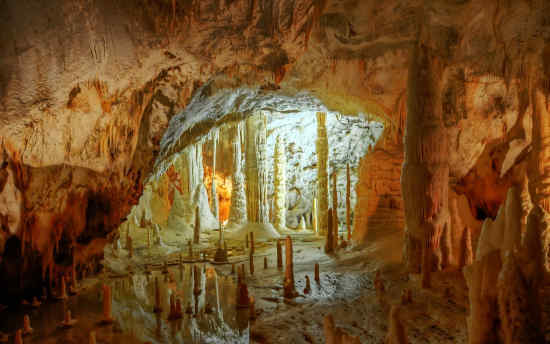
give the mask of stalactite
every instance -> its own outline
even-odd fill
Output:
[[[216,127],[212,133],[212,145],[213,152],[212,171],[211,194],[212,212],[217,221],[219,222],[219,204],[216,189],[216,180],[215,176],[216,168],[216,159],[217,143],[219,136],[219,131]]]
[[[328,177],[327,173],[328,155],[328,141],[326,127],[325,123],[326,119],[326,113],[318,112],[317,115],[317,138],[316,142],[317,164],[317,189],[318,207],[317,211],[318,219],[317,225],[319,234],[326,234],[328,226],[328,219],[327,215],[328,211]]]
[[[351,179],[349,162],[346,167],[346,216],[347,236],[347,240],[350,241],[351,239]]]
[[[286,165],[285,144],[282,138],[278,135],[275,147],[274,158],[274,226],[278,231],[282,231],[286,229]]]
[[[245,189],[245,182],[242,170],[242,165],[241,142],[243,134],[243,125],[240,121],[236,128],[236,134],[233,141],[233,163],[232,186],[231,203],[230,210],[229,223],[236,224],[246,223],[247,219],[247,205]]]
[[[334,232],[333,237],[333,250],[336,251],[339,245],[338,240],[339,242],[339,232],[338,209],[338,203],[337,180],[337,174],[336,169],[332,176],[332,217],[328,220],[332,222],[332,228]]]

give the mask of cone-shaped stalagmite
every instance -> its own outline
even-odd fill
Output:
[[[200,268],[199,270],[198,266],[194,265],[193,268],[194,287],[193,291],[195,296],[201,294],[201,277]]]
[[[294,273],[293,268],[293,246],[291,237],[287,236],[285,243],[285,267],[284,290],[284,297],[288,298],[292,298],[298,295],[295,289]]]
[[[347,236],[347,240],[350,241],[351,239],[351,182],[350,169],[349,164],[347,164],[346,171],[346,216]]]
[[[333,235],[334,237],[334,232],[332,228],[332,209],[328,209],[327,216],[327,224],[328,224],[326,233],[325,252],[326,253],[332,253],[334,250],[334,240]]]
[[[406,334],[400,315],[401,308],[395,305],[391,308],[389,320],[388,333],[386,337],[385,344],[407,344],[408,340]]]
[[[103,285],[103,315],[102,322],[105,323],[109,323],[113,322],[112,313],[112,307],[111,290],[110,286],[106,285]]]
[[[314,274],[314,278],[317,283],[320,283],[320,279],[319,264],[317,263],[315,263]]]
[[[254,254],[255,252],[255,248],[254,233],[252,232],[250,232],[250,250],[251,254]]]
[[[193,237],[193,243],[198,244],[200,240],[201,223],[200,218],[200,210],[198,206],[195,209],[195,223]]]
[[[14,340],[14,344],[23,344],[22,333],[22,329],[17,329],[15,335]]]
[[[332,222],[332,228],[334,232],[333,237],[333,248],[335,252],[338,247],[339,232],[338,211],[338,203],[337,180],[337,175],[336,169],[332,176],[332,218],[328,220]]]
[[[91,331],[89,334],[89,344],[97,344],[96,337],[96,333],[95,331]]]
[[[161,300],[160,295],[160,291],[157,277],[155,277],[155,302],[154,311],[155,313],[159,313],[162,312]]]
[[[277,268],[282,268],[282,247],[280,239],[278,239],[277,242]]]
[[[274,226],[277,230],[281,231],[286,228],[286,165],[285,144],[283,139],[278,135],[275,147],[274,158]]]
[[[31,327],[30,318],[28,315],[24,315],[23,328],[23,335],[28,335],[30,334],[35,330]]]
[[[317,138],[316,143],[317,165],[317,192],[318,206],[317,210],[318,220],[317,226],[320,234],[325,234],[328,227],[328,180],[327,168],[328,160],[328,141],[325,123],[326,118],[326,114],[318,111],[317,116]]]
[[[244,273],[238,273],[237,288],[236,307],[239,308],[248,308],[249,306],[250,299],[249,298],[247,285],[245,281],[244,280]]]
[[[243,137],[243,124],[239,123],[235,128],[236,132],[233,142],[233,163],[232,186],[231,201],[229,219],[229,223],[238,224],[245,223],[247,220],[247,209],[245,187],[245,180],[242,169],[242,164],[241,141]]]
[[[251,252],[249,256],[249,262],[250,274],[253,275],[254,275],[254,256],[252,252]]]

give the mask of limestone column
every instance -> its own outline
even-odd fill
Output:
[[[297,294],[295,288],[294,274],[293,267],[293,248],[291,236],[287,236],[285,243],[285,267],[284,290],[284,297],[289,298],[294,298]]]
[[[312,226],[313,232],[317,235],[319,235],[318,221],[317,202],[317,198],[315,198],[313,199],[312,210]]]
[[[407,261],[410,272],[417,272],[417,266],[421,265],[422,279],[422,286],[426,288],[430,287],[430,276],[434,263],[434,256],[440,245],[441,234],[449,218],[448,204],[449,172],[448,158],[449,154],[448,137],[443,121],[443,114],[441,98],[445,68],[443,60],[430,46],[430,42],[424,42],[421,36],[414,50],[408,76],[408,104],[407,125],[405,137],[405,158],[402,170],[402,192],[405,205],[406,227],[406,241],[412,241],[405,243]]]
[[[278,135],[276,142],[274,156],[274,226],[279,231],[283,231],[286,227],[286,167],[285,144],[282,138]]]
[[[215,218],[219,221],[219,207],[217,194],[216,189],[216,181],[215,177],[216,165],[216,157],[217,143],[219,136],[219,132],[217,128],[215,128],[212,133],[213,155],[212,167],[211,190],[211,194],[212,212]]]
[[[246,144],[245,149],[246,157],[245,161],[247,213],[249,222],[260,223],[269,223],[269,206],[267,200],[267,186],[266,145],[266,117],[262,112],[248,117],[246,121]]]
[[[333,235],[333,246],[334,250],[337,250],[339,243],[338,244],[339,238],[339,233],[338,210],[338,204],[337,181],[337,172],[335,168],[332,178],[332,210],[333,208],[332,215],[332,227],[334,232]]]
[[[318,207],[317,212],[318,216],[317,220],[318,230],[319,234],[326,234],[328,226],[327,216],[328,208],[328,177],[327,173],[328,153],[328,141],[326,127],[325,123],[326,119],[326,113],[318,112],[317,115],[317,138],[316,142],[317,164],[317,191]]]
[[[233,164],[232,185],[232,189],[229,222],[233,224],[239,224],[247,222],[247,209],[245,187],[245,181],[242,169],[241,141],[243,136],[243,131],[244,127],[242,123],[240,123],[235,127],[236,132],[233,143]]]
[[[350,169],[349,164],[347,164],[346,171],[346,216],[347,236],[347,240],[350,241],[351,239],[351,186]]]

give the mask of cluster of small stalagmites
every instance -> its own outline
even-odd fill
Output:
[[[534,206],[528,217],[526,229],[522,239],[521,227],[522,209],[520,193],[515,186],[508,191],[506,201],[501,207],[495,220],[486,219],[479,237],[474,262],[463,269],[468,286],[470,306],[470,315],[468,319],[469,342],[473,344],[495,342],[501,339],[506,343],[533,343],[542,342],[540,296],[541,279],[544,274],[544,252],[542,248],[543,238],[548,229],[544,218],[548,216],[539,206]]]
[[[324,324],[323,329],[324,327],[325,344],[359,344],[361,343],[358,337],[349,335],[340,328],[335,325],[333,316],[330,314],[324,317]]]

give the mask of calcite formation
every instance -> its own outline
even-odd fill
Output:
[[[332,217],[330,217],[328,221],[332,221],[333,237],[332,239],[333,249],[335,252],[339,246],[338,242],[339,236],[339,231],[338,208],[338,202],[337,179],[337,175],[335,170],[332,176]]]
[[[351,239],[351,235],[352,231],[351,226],[351,182],[350,167],[348,163],[346,166],[346,222],[347,236],[347,240],[350,241]]]
[[[266,147],[266,121],[264,112],[261,112],[247,118],[246,123],[245,165],[246,179],[246,196],[248,221],[258,223],[269,223],[269,209],[267,199],[267,174]]]
[[[213,153],[212,168],[211,196],[212,212],[215,218],[219,221],[219,205],[218,196],[216,190],[216,181],[215,177],[216,169],[216,156],[217,158],[216,152],[217,144],[219,137],[219,131],[216,127],[212,133],[212,149]]]
[[[285,144],[281,137],[277,137],[277,142],[275,148],[273,168],[274,176],[274,218],[273,225],[277,230],[282,231],[286,229],[286,161]]]
[[[326,254],[331,253],[333,253],[335,248],[334,242],[334,238],[333,221],[332,208],[329,208],[326,216],[327,220],[326,221],[328,225],[327,227],[326,236],[325,247],[324,249]]]
[[[312,208],[312,228],[315,234],[319,234],[318,221],[317,201],[317,199],[315,198],[313,199]]]
[[[284,297],[287,298],[293,298],[297,296],[297,293],[295,287],[294,272],[293,251],[292,238],[288,235],[285,240],[285,273],[283,285]]]
[[[232,167],[233,171],[232,176],[232,189],[229,222],[231,224],[239,224],[247,222],[247,205],[245,189],[245,179],[242,170],[242,158],[241,149],[242,145],[244,128],[243,123],[239,122],[236,126],[235,130],[236,134],[233,139],[232,145],[233,149],[233,156]]]
[[[326,234],[328,227],[328,210],[329,206],[328,201],[328,172],[327,168],[328,162],[328,138],[327,138],[325,122],[326,118],[326,114],[321,112],[316,113],[317,119],[317,138],[316,142],[317,164],[317,200],[318,198],[317,220],[318,232],[321,234]]]

